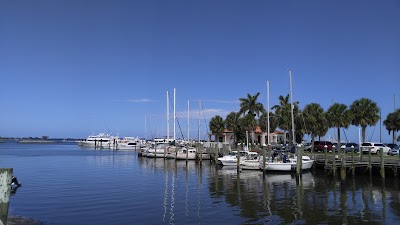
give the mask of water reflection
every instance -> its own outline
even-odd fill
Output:
[[[398,182],[394,179],[385,179],[369,176],[351,176],[345,180],[338,179],[334,176],[328,177],[322,173],[305,172],[300,178],[294,174],[270,173],[264,174],[260,171],[246,170],[238,172],[236,167],[221,167],[209,162],[203,162],[202,166],[194,161],[181,161],[157,159],[143,159],[137,158],[142,167],[151,168],[156,171],[163,170],[165,175],[164,200],[165,207],[163,221],[173,224],[177,221],[175,210],[176,197],[181,198],[180,194],[176,196],[175,181],[184,178],[183,213],[186,221],[192,221],[188,218],[195,213],[190,200],[195,190],[196,196],[196,212],[197,221],[204,221],[202,202],[204,198],[202,195],[204,171],[207,177],[208,196],[213,199],[212,204],[218,205],[227,204],[234,209],[233,215],[242,218],[242,223],[251,224],[270,223],[274,224],[303,223],[338,223],[342,224],[365,223],[383,223],[399,219],[399,203]],[[183,217],[178,216],[180,223]],[[196,190],[192,188],[196,184]]]
[[[26,183],[12,199],[11,212],[15,215],[25,215],[44,220],[48,224],[226,224],[390,224],[400,222],[400,195],[398,178],[382,178],[368,175],[348,176],[344,181],[333,176],[327,176],[324,171],[317,170],[306,173],[299,179],[293,174],[264,174],[260,171],[244,170],[239,173],[235,167],[220,167],[209,161],[203,161],[201,165],[194,161],[181,161],[139,157],[132,153],[105,151],[77,150],[65,151],[59,156],[54,153],[49,154],[47,149],[42,151],[40,145],[32,149],[25,146],[28,157],[20,157],[20,153],[12,149],[3,149],[4,154],[0,156],[0,163],[4,166],[13,166]],[[119,185],[122,180],[126,185]],[[118,190],[109,192],[104,190]],[[83,182],[89,185],[82,186]]]

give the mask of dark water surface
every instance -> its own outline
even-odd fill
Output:
[[[39,220],[46,224],[53,225],[61,224],[65,225],[92,224],[100,225],[121,224],[342,224],[398,224],[400,220],[400,196],[398,179],[364,176],[358,175],[354,178],[349,175],[345,183],[319,171],[306,172],[299,182],[292,174],[263,174],[258,171],[243,171],[237,175],[236,168],[219,167],[205,160],[200,168],[199,163],[171,160],[140,158],[135,151],[118,151],[83,149],[74,144],[31,144],[1,143],[0,148],[0,168],[14,168],[14,173],[23,184],[10,198],[9,216],[21,216]]]

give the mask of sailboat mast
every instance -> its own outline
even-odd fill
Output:
[[[270,115],[270,111],[269,98],[270,98],[269,93],[269,81],[267,81],[267,144],[269,147],[270,143],[270,117],[269,119]]]
[[[176,90],[174,87],[174,104],[173,108],[174,112],[173,111],[174,117],[174,127],[173,125],[174,131],[174,140],[176,140]]]
[[[188,142],[190,139],[190,128],[189,130],[190,126],[190,102],[188,99],[188,125],[187,138]]]
[[[292,74],[291,70],[289,70],[290,80],[290,89],[291,105],[291,112],[292,128],[292,143],[295,144],[295,133],[294,122],[293,103],[292,85]]]
[[[169,139],[169,93],[168,90],[166,95],[167,101],[167,108],[166,106],[167,113],[166,111],[167,119],[167,142]]]
[[[145,114],[145,125],[144,123],[145,127],[145,132],[144,137],[146,141],[147,139],[147,117]]]
[[[199,107],[198,122],[198,140],[200,143],[200,116],[201,104],[201,100],[199,100]]]

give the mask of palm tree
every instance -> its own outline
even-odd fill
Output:
[[[234,136],[234,140],[235,144],[237,142],[237,138],[240,131],[240,123],[239,125],[240,114],[238,113],[232,112],[228,114],[224,122],[225,124],[226,129],[227,129],[233,132]]]
[[[255,115],[259,116],[259,114],[265,111],[265,110],[262,103],[257,102],[257,99],[260,94],[259,91],[257,94],[253,96],[249,94],[247,94],[247,98],[240,98],[240,106],[239,115],[244,115],[247,111],[247,113],[252,115],[255,116]]]
[[[252,132],[256,129],[257,123],[255,119],[255,115],[259,116],[259,114],[265,112],[265,111],[264,107],[262,103],[257,102],[257,99],[260,94],[259,92],[253,96],[249,94],[247,94],[247,98],[240,98],[240,106],[239,115],[244,115],[242,122],[244,124],[242,124],[251,135],[253,141],[254,137],[254,132]],[[252,116],[252,118],[251,119],[248,115]]]
[[[352,120],[352,116],[350,112],[345,104],[334,103],[327,111],[326,114],[326,118],[328,122],[329,127],[333,128],[337,128],[338,140],[338,145],[337,147],[339,151],[340,149],[340,129],[341,127],[348,128]]]
[[[218,115],[214,116],[216,117],[211,118],[210,123],[209,122],[210,129],[213,134],[217,134],[218,135],[224,132],[225,126],[223,119]]]
[[[373,126],[378,122],[380,118],[379,114],[380,110],[376,103],[369,99],[365,98],[361,98],[361,99],[354,101],[350,106],[350,111],[352,115],[353,119],[352,118],[351,124],[357,126],[361,126],[362,130],[362,142],[365,142],[366,128],[368,126]]]
[[[292,129],[291,120],[291,104],[289,101],[289,93],[286,97],[280,96],[279,97],[279,104],[272,107],[273,110],[275,110],[275,114],[277,118],[278,127],[285,131],[289,131]],[[300,111],[298,107],[298,102],[293,102],[293,109],[295,118],[295,122],[300,122],[297,118]],[[292,135],[290,131],[289,134],[289,139],[292,140]],[[296,124],[300,127],[300,123]]]
[[[273,112],[269,112],[269,122],[270,132],[274,132],[277,127],[277,118]],[[260,117],[258,121],[258,123],[260,127],[263,132],[267,132],[267,114],[265,111]]]
[[[240,119],[240,125],[245,131],[249,131],[250,134],[250,131],[254,131],[255,130],[257,126],[257,122],[254,116],[255,115],[250,114],[246,114],[245,116]],[[253,134],[251,138],[252,139],[250,143],[252,143],[254,140]]]
[[[311,150],[313,151],[314,147],[314,140],[316,136],[320,136],[319,137],[323,136],[327,133],[328,129],[328,125],[325,116],[324,110],[319,104],[315,103],[311,103],[307,105],[306,105],[304,109],[303,108],[304,121],[307,126],[306,133],[311,135],[311,146],[312,146]]]
[[[268,124],[267,117],[267,112],[263,112],[258,121],[258,124],[263,132],[268,132],[267,128]],[[274,132],[277,127],[277,120],[273,112],[269,112],[269,122],[270,132]],[[270,134],[267,134],[267,138],[269,135]],[[267,139],[266,142],[268,141]]]
[[[391,131],[392,133],[392,143],[395,143],[395,136],[396,132],[400,130],[400,109],[397,109],[395,112],[389,113],[387,117],[383,122],[390,135]]]

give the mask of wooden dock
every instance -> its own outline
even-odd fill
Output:
[[[333,155],[326,156],[322,154],[314,156],[316,168],[323,169],[329,172],[333,172],[337,171],[342,170],[346,173],[350,172],[354,174],[359,172],[364,173],[368,172],[371,173],[379,173],[383,178],[388,173],[398,177],[400,168],[400,161],[399,157],[393,156],[389,157],[371,156],[364,156],[362,159],[358,156],[350,157],[352,156],[344,156],[344,164],[342,161],[340,155],[336,157]]]

